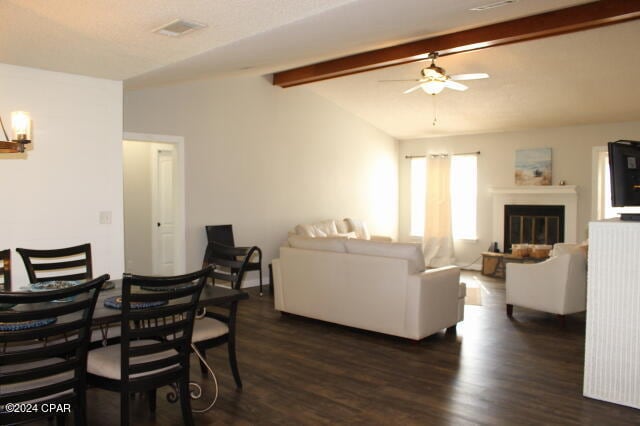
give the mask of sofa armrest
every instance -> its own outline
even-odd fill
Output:
[[[430,269],[420,273],[410,275],[408,279],[406,319],[407,328],[413,338],[420,339],[454,325],[458,323],[458,298],[460,282],[460,268],[455,266],[447,266],[442,268]]]
[[[370,239],[371,241],[388,242],[392,242],[393,240],[392,238],[387,236],[371,235]]]

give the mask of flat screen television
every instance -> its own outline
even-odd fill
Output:
[[[608,142],[608,148],[611,183],[612,206],[619,207],[640,206],[640,142],[624,140],[620,140],[615,142]],[[621,220],[640,220],[640,214],[621,214]]]

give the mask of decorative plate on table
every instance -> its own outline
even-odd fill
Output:
[[[43,319],[31,320],[27,321],[13,322],[0,322],[0,331],[16,331],[47,326],[53,323],[58,319],[54,318],[45,318]]]
[[[130,308],[133,310],[162,306],[167,304],[167,301],[156,301],[154,302],[131,302]],[[113,296],[104,300],[104,306],[109,308],[116,309],[122,309],[122,296]]]
[[[29,288],[28,286],[29,291],[36,292],[48,291],[64,289],[78,285],[82,282],[78,281],[73,281],[53,280],[51,281],[47,281],[30,284]],[[72,301],[75,297],[67,297],[67,298],[52,300],[54,302],[67,302]]]

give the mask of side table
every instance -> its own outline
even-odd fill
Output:
[[[541,258],[525,257],[517,256],[505,253],[482,252],[482,269],[481,273],[486,276],[505,279],[506,273],[506,264],[510,262],[523,263],[538,263],[547,260],[548,257]]]

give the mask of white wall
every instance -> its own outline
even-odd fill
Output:
[[[186,183],[187,269],[200,267],[206,241],[204,225],[232,223],[237,245],[260,245],[265,255],[264,268],[277,254],[280,243],[286,239],[287,231],[297,224],[329,218],[355,217],[365,219],[374,233],[396,235],[398,198],[397,191],[397,144],[395,140],[305,88],[280,89],[261,77],[244,77],[219,80],[195,81],[162,88],[125,92],[125,130],[130,132],[176,135],[185,137]]]
[[[123,270],[122,171],[122,82],[112,81],[0,64],[0,113],[7,126],[12,109],[30,111],[33,122],[33,149],[25,155],[12,155],[0,154],[0,180],[4,186],[0,219],[1,227],[0,248],[56,248],[88,242],[92,244],[94,274],[110,273],[114,277],[119,277]],[[13,283],[15,288],[27,283],[26,273],[17,253],[13,250]],[[99,224],[100,211],[111,211],[113,222],[109,225]]]
[[[620,139],[640,140],[640,122],[589,125],[543,129],[516,132],[470,135],[402,141],[400,145],[400,208],[399,231],[400,239],[409,240],[410,220],[410,186],[409,182],[410,160],[403,159],[405,155],[422,155],[426,153],[459,153],[475,151],[481,151],[478,161],[478,234],[479,238],[478,242],[455,241],[456,256],[459,264],[467,264],[477,258],[481,252],[486,250],[491,242],[492,226],[492,198],[488,191],[490,186],[515,186],[514,173],[515,150],[542,147],[552,147],[552,184],[557,185],[560,180],[564,180],[567,185],[578,185],[578,239],[586,239],[586,228],[592,212],[592,147],[604,145],[608,142]]]

